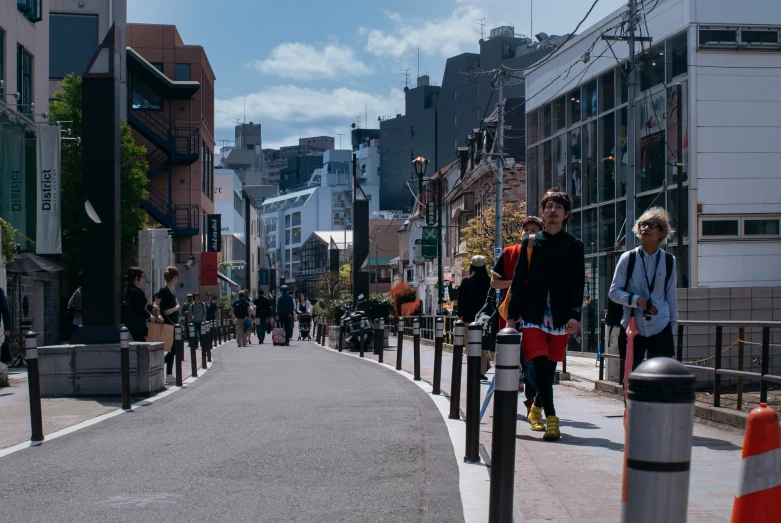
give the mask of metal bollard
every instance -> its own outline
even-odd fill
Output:
[[[217,333],[217,340],[218,344],[222,344],[223,340],[222,339],[222,320],[218,320],[217,323],[216,327]]]
[[[191,376],[197,378],[197,372],[198,368],[197,365],[196,346],[195,329],[194,324],[190,321],[189,330],[189,334],[190,338],[189,342],[191,363]]]
[[[396,332],[397,340],[397,349],[396,366],[396,370],[402,370],[402,362],[403,340],[403,320],[397,317],[397,334]]]
[[[121,381],[122,403],[121,408],[124,410],[131,410],[130,395],[130,373],[129,354],[130,334],[128,329],[123,324],[120,329],[120,349],[121,371]]]
[[[201,363],[202,361],[201,368],[203,369],[207,369],[207,358],[210,352],[211,340],[211,321],[206,321],[202,324],[201,345]]]
[[[378,355],[380,354],[380,350],[381,344],[379,341],[382,335],[380,331],[379,324],[380,326],[379,319],[376,319],[373,323],[373,354]]]
[[[460,419],[460,403],[461,381],[463,355],[463,351],[466,332],[466,326],[464,322],[460,320],[455,323],[454,330],[453,360],[452,365],[450,408],[449,419]]]
[[[489,523],[512,523],[514,514],[513,498],[514,489],[516,434],[518,398],[518,371],[520,360],[520,333],[513,328],[506,328],[497,333],[493,421],[489,500]]]
[[[378,359],[379,363],[384,363],[385,334],[385,320],[382,318],[380,318],[379,323],[379,328],[378,332],[380,336],[378,342],[375,338],[375,345],[379,345],[378,353],[379,355]]]
[[[469,324],[468,329],[467,364],[466,417],[466,445],[464,461],[475,463],[480,461],[479,452],[480,397],[480,373],[482,338],[482,326],[478,323],[474,322]],[[516,376],[516,395],[517,393],[517,374]]]
[[[177,323],[174,330],[174,345],[171,349],[175,351],[174,358],[175,356],[175,384],[180,387],[183,386],[182,375],[182,363],[184,347],[184,344],[181,324]]]
[[[28,384],[30,408],[31,430],[31,441],[39,442],[44,440],[42,421],[42,414],[38,360],[37,337],[36,333],[30,331],[25,334],[26,353],[25,357],[27,361],[28,375]]]
[[[364,356],[365,345],[365,341],[364,328],[362,322],[359,330],[360,340],[360,357],[363,358]]]
[[[435,319],[435,346],[434,361],[432,393],[436,395],[441,394],[441,374],[444,338],[444,322],[443,318],[439,317]]]
[[[693,429],[696,377],[682,364],[672,358],[657,357],[647,360],[628,376],[626,443],[624,451],[624,470],[621,523],[650,523],[663,521],[667,523],[686,523],[687,514]],[[659,427],[663,428],[664,437],[659,437]]]
[[[418,318],[413,318],[413,349],[414,371],[414,381],[421,381],[420,364],[420,322]]]
[[[344,335],[345,333],[344,319],[341,319],[340,322],[339,326],[338,341],[337,343],[338,347],[338,352],[342,352],[343,350]]]

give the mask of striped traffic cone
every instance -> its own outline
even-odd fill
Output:
[[[760,406],[749,414],[743,450],[739,479],[738,491],[734,502],[731,523],[773,523],[781,520],[781,430],[777,413],[768,407],[766,403],[760,403]]]

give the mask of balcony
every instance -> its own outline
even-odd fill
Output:
[[[173,236],[178,237],[191,237],[199,234],[200,218],[200,206],[193,204],[172,204],[167,195],[149,185],[146,189],[148,194],[146,200],[141,201],[141,207],[154,219],[160,223],[165,227],[170,229]]]

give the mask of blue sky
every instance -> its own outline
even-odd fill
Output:
[[[514,25],[516,33],[530,34],[530,0],[397,0],[393,2],[298,0],[233,0],[225,3],[208,0],[129,0],[128,22],[175,24],[185,43],[203,45],[217,77],[215,96],[217,139],[232,139],[235,119],[245,119],[263,124],[263,146],[276,147],[297,143],[299,136],[325,135],[348,134],[351,124],[368,109],[368,126],[376,128],[378,116],[404,112],[404,69],[410,68],[413,83],[417,72],[417,51],[420,46],[420,72],[431,76],[432,83],[440,84],[446,58],[464,52],[477,52],[481,18],[485,18],[486,31],[501,25]],[[592,0],[535,0],[534,5],[534,31],[555,34],[571,32],[590,7]],[[579,32],[625,4],[625,0],[601,0]]]

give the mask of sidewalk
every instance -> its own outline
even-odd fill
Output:
[[[9,386],[0,389],[0,450],[29,440],[31,435],[29,397],[26,367],[18,368],[9,368]],[[43,430],[46,435],[121,408],[121,397],[117,395],[104,397],[52,398],[42,398]],[[185,345],[182,373],[184,380],[191,375],[190,354],[189,346]],[[196,349],[196,360],[200,370],[201,358],[201,350]],[[131,396],[131,402],[137,401],[141,397]],[[169,387],[174,381],[169,379],[166,383]]]
[[[567,368],[574,380],[555,387],[557,412],[561,419],[562,439],[556,443],[542,442],[542,433],[532,432],[525,420],[525,408],[519,400],[516,458],[515,506],[521,522],[555,521],[576,523],[616,521],[620,518],[620,501],[622,478],[624,437],[622,400],[593,393],[593,381],[598,377],[593,358],[568,356]],[[689,503],[689,522],[729,522],[741,457],[743,431],[695,423]],[[421,378],[430,383],[433,378],[434,347],[421,346]],[[493,405],[489,405],[481,426],[481,443],[490,455]],[[452,353],[444,352],[441,387],[443,392],[449,395],[451,388]],[[414,369],[412,341],[404,338],[402,369],[411,373]],[[384,351],[384,362],[395,367],[397,340],[391,336],[390,347]],[[465,409],[466,357],[462,371],[461,409]],[[489,387],[481,384],[481,400]],[[377,360],[377,356],[367,352],[365,357]]]

